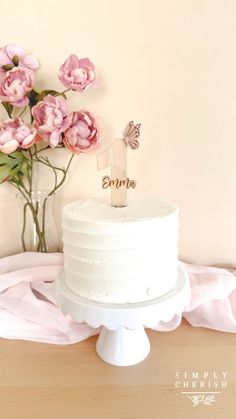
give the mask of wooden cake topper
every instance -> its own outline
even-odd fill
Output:
[[[127,205],[127,188],[131,187],[135,187],[136,183],[135,181],[130,181],[127,177],[127,146],[134,150],[139,147],[139,143],[138,139],[140,135],[140,128],[141,124],[135,124],[131,120],[127,125],[124,131],[123,138],[115,139],[109,147],[103,152],[98,155],[97,163],[98,171],[107,167],[111,167],[111,178],[108,176],[103,177],[103,187],[105,188],[109,186],[111,187],[111,205],[115,207],[123,207]]]

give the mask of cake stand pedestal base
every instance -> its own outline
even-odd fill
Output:
[[[155,328],[159,322],[168,322],[176,315],[181,315],[190,298],[190,290],[189,281],[186,273],[180,265],[178,269],[178,276],[175,288],[168,293],[156,299],[139,303],[121,304],[105,304],[92,301],[81,297],[74,293],[66,284],[64,280],[64,273],[59,277],[56,288],[56,301],[65,314],[70,314],[77,322],[85,322],[89,325],[94,328],[102,327],[96,346],[97,353],[101,359],[110,364],[120,366],[128,366],[136,364],[144,360],[149,353],[150,349],[150,344],[144,328]]]
[[[116,330],[109,330],[102,326],[102,330],[99,335],[96,346],[97,353],[101,359],[110,364],[118,366],[128,366],[136,364],[142,361],[146,358],[150,351],[150,343],[143,326],[136,329],[131,330],[121,326]]]

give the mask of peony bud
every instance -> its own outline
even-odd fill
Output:
[[[14,67],[14,66],[10,64],[5,64],[7,65],[3,65],[2,68],[3,70],[8,71],[12,70]]]
[[[19,57],[16,55],[14,55],[13,59],[12,57],[12,61],[16,67],[17,66],[19,65]]]

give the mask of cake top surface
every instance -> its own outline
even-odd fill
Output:
[[[87,200],[74,201],[63,208],[63,217],[82,221],[97,222],[115,222],[120,223],[150,220],[167,216],[177,212],[178,208],[176,205],[166,201],[149,199],[139,200],[133,199],[129,201],[127,206],[119,208],[113,207],[107,202],[101,199],[85,199]]]

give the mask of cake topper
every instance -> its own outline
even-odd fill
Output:
[[[139,146],[139,140],[141,123],[135,125],[133,121],[130,121],[125,128],[122,138],[115,139],[109,147],[103,152],[98,155],[97,164],[98,170],[111,166],[111,177],[107,176],[103,176],[103,188],[111,187],[111,205],[115,207],[123,207],[127,205],[127,189],[131,187],[133,188],[136,186],[136,182],[127,178],[127,146],[133,150],[137,149]]]

